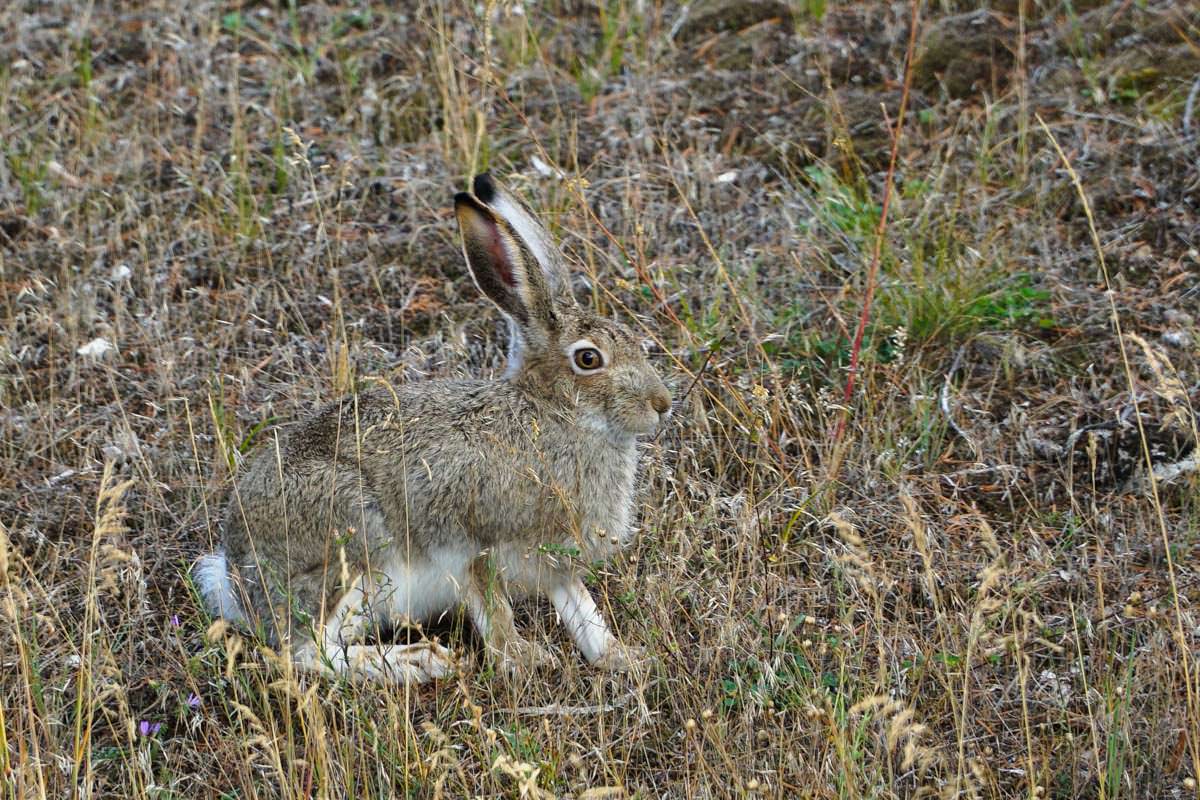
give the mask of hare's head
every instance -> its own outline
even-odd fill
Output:
[[[474,178],[473,193],[461,193],[455,196],[456,215],[461,229],[465,257],[478,288],[499,307],[512,324],[507,377],[527,390],[566,405],[581,424],[619,439],[653,432],[668,416],[671,405],[670,393],[646,359],[639,337],[620,323],[601,317],[576,303],[561,255],[546,231],[524,207],[485,173]]]

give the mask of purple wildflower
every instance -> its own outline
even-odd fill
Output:
[[[181,624],[179,616],[175,613],[170,619],[172,626],[176,627],[180,627]]]
[[[188,697],[186,702],[189,708],[194,709],[198,708],[201,704],[201,700],[198,695],[194,693],[190,693]]]
[[[141,720],[139,727],[139,732],[144,737],[154,736],[162,727],[162,722],[156,722],[152,723],[147,720]]]

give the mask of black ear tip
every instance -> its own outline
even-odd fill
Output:
[[[455,210],[467,207],[486,219],[494,222],[495,216],[488,206],[482,202],[478,197],[471,193],[467,192],[459,192],[454,197]]]
[[[473,183],[473,191],[476,196],[485,203],[491,203],[497,194],[497,187],[489,172],[485,172],[475,176]]]

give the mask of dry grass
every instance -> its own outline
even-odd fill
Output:
[[[627,0],[425,3],[405,11],[361,5],[7,3],[0,22],[0,797],[173,797],[1196,797],[1200,763],[1200,527],[1195,460],[1200,280],[1200,15],[1187,3],[1004,3],[990,15],[953,1],[925,8],[893,177],[885,182],[904,74],[908,5],[797,3]],[[503,330],[462,271],[449,200],[482,167],[507,177],[562,235],[596,306],[634,321],[658,340],[679,401],[674,427],[648,446],[639,545],[595,574],[595,590],[624,638],[659,655],[633,676],[605,676],[582,665],[544,604],[523,607],[523,624],[564,654],[562,671],[513,682],[492,673],[461,624],[441,632],[465,658],[459,678],[413,689],[300,680],[271,652],[204,616],[184,575],[190,561],[211,548],[232,472],[272,423],[292,420],[377,375],[495,374],[502,364]],[[863,298],[873,290],[852,399],[841,398]],[[885,225],[880,222],[884,186],[895,184]]]

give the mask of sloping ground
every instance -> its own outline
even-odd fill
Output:
[[[1200,8],[1179,2],[923,8],[910,87],[904,82],[909,6],[702,0],[688,4],[562,2],[413,8],[193,4],[187,9],[17,2],[0,11],[0,401],[0,672],[4,692],[0,772],[18,797],[549,796],[737,796],[1195,797],[1200,763],[1200,639],[1195,447],[1200,241]],[[563,650],[564,670],[515,683],[492,674],[457,625],[442,632],[465,657],[462,679],[412,690],[288,681],[255,644],[208,628],[183,576],[189,561],[211,547],[232,469],[268,432],[377,375],[495,374],[503,363],[504,329],[464,274],[450,211],[452,194],[482,167],[502,175],[541,211],[580,266],[579,295],[644,326],[677,390],[676,424],[650,445],[639,546],[595,578],[624,637],[660,655],[635,676],[602,676],[577,662],[545,606],[529,605],[525,624]],[[877,282],[853,401],[841,399],[876,237],[895,121],[905,108]]]

